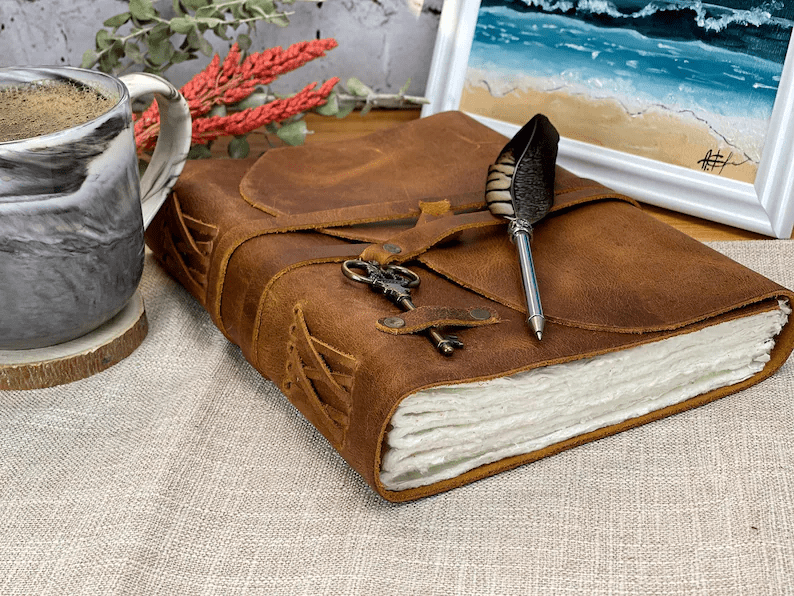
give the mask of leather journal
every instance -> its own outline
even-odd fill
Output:
[[[794,346],[794,332],[787,322],[794,293],[649,216],[629,198],[558,168],[552,212],[534,228],[532,251],[546,322],[542,342],[529,333],[516,255],[503,219],[492,216],[484,204],[487,169],[508,139],[458,112],[447,112],[354,140],[270,150],[257,159],[189,161],[171,196],[147,231],[147,242],[161,264],[207,309],[216,325],[258,371],[273,382],[369,485],[389,501],[405,501],[435,494],[602,437],[710,402],[763,380],[783,364]],[[351,259],[410,270],[420,283],[412,291],[414,310],[406,311],[342,273],[342,264]],[[432,331],[455,337],[464,345],[443,356],[427,338]]]

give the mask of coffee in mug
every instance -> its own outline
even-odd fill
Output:
[[[58,81],[45,80],[32,83],[0,89],[0,142],[13,141],[53,133],[85,123],[98,117],[109,110],[115,102],[91,87]]]

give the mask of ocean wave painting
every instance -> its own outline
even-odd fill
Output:
[[[754,180],[794,24],[794,2],[721,0],[710,3],[688,0],[483,0],[480,7],[460,109],[521,125],[539,111],[547,115],[564,136],[749,182]]]

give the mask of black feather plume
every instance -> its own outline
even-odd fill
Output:
[[[559,134],[546,116],[537,114],[507,143],[494,164],[489,167],[485,197],[489,208],[493,214],[526,221],[529,225],[533,225],[547,214],[553,204],[555,169],[559,138]]]

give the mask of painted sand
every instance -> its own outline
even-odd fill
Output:
[[[470,68],[460,104],[460,110],[523,126],[536,113],[544,113],[564,137],[672,164],[709,172],[740,181],[752,183],[755,179],[761,150],[757,143],[745,143],[743,152],[736,139],[741,128],[731,123],[724,129],[731,138],[727,139],[707,122],[688,112],[677,113],[662,106],[651,106],[632,111],[614,98],[592,98],[586,93],[551,84],[534,86],[525,80],[519,87],[514,80],[500,80],[492,74]],[[750,121],[748,127],[758,124]]]

